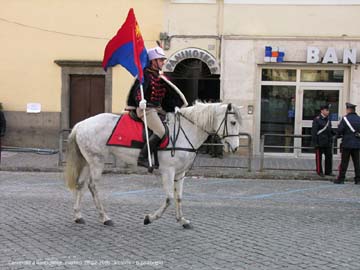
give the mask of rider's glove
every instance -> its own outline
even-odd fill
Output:
[[[176,115],[180,110],[181,109],[177,106],[175,106],[174,111]]]
[[[146,110],[146,104],[147,104],[145,99],[144,99],[140,101],[139,104],[140,109],[144,110],[145,108]]]

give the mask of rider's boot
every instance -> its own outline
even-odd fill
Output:
[[[140,152],[137,164],[138,166],[142,166],[147,168],[149,167],[148,156],[147,146],[146,141],[144,145],[144,146]],[[151,154],[158,145],[161,139],[155,134],[152,134],[149,138],[149,142],[150,150]]]

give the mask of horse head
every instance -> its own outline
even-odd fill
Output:
[[[197,126],[208,134],[216,135],[220,137],[221,141],[224,145],[224,151],[229,152],[235,152],[239,146],[239,135],[241,123],[240,106],[237,106],[230,103],[229,104],[219,103],[204,103],[196,101],[194,105],[189,107],[180,109],[181,114],[188,119],[189,119]]]
[[[216,130],[216,134],[220,137],[222,142],[224,145],[224,152],[235,152],[238,148],[240,143],[239,141],[239,137],[241,122],[240,106],[234,105],[230,103],[228,104],[219,104],[219,105],[214,116],[214,129]]]

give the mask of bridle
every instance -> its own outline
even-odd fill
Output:
[[[233,104],[229,103],[226,110],[225,115],[218,128],[215,134],[209,134],[212,135],[217,136],[221,139],[223,139],[227,137],[232,137],[239,136],[239,134],[229,134],[228,131],[228,115],[235,115],[235,112],[231,112],[232,106],[232,105]],[[222,136],[219,136],[218,134],[223,124],[224,124],[224,127]]]
[[[192,120],[188,118],[180,112],[179,111],[175,113],[173,136],[170,136],[170,141],[172,145],[172,147],[170,148],[166,148],[172,151],[171,152],[172,156],[175,154],[175,150],[178,150],[192,152],[197,152],[198,150],[199,149],[195,149],[193,145],[183,129],[181,125],[181,118],[183,118],[199,128],[210,136],[217,136],[221,139],[223,139],[227,137],[232,137],[239,136],[239,134],[229,134],[228,129],[228,116],[233,114],[234,116],[235,112],[231,112],[232,107],[232,103],[229,103],[226,110],[224,117],[215,133],[206,131],[206,130],[202,128],[197,126]],[[176,148],[175,145],[177,140],[180,133],[180,130],[184,135],[184,136],[188,142],[190,144],[191,148]],[[223,128],[222,136],[219,136],[219,132],[223,124],[224,126],[224,130]],[[177,122],[179,127],[176,133],[176,128]]]

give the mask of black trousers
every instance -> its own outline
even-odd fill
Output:
[[[330,175],[332,172],[332,154],[331,147],[317,147],[316,146],[315,151],[316,171],[318,175],[323,174],[322,161],[322,156],[324,153],[325,157],[325,173],[326,175]]]
[[[339,166],[339,174],[337,179],[340,181],[344,181],[349,162],[350,156],[351,156],[353,162],[355,173],[355,179],[354,177],[355,182],[360,182],[360,174],[359,155],[359,151],[360,149],[344,149],[343,147],[341,157],[341,162]]]

